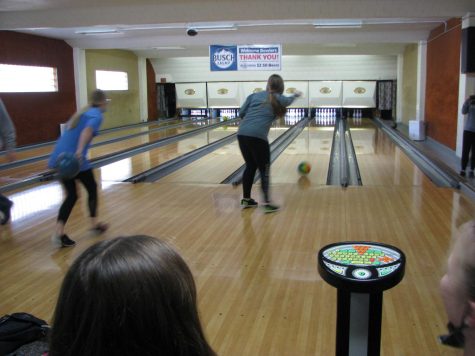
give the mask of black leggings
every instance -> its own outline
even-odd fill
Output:
[[[463,134],[463,141],[462,156],[461,163],[462,165],[461,169],[464,170],[466,169],[469,159],[469,155],[471,150],[470,164],[471,170],[475,170],[475,132],[468,131],[464,131]]]
[[[238,135],[238,141],[241,152],[246,164],[246,167],[242,177],[243,189],[243,198],[250,198],[256,170],[259,169],[261,180],[261,185],[264,197],[266,203],[270,202],[269,195],[269,184],[270,162],[270,150],[269,143],[265,140],[253,137]]]
[[[66,191],[66,198],[60,208],[57,220],[66,224],[67,221],[76,202],[78,197],[77,195],[76,184],[75,180],[77,179],[83,184],[86,189],[88,193],[88,204],[90,215],[90,217],[96,217],[97,207],[98,202],[97,193],[97,185],[95,181],[92,169],[90,169],[85,171],[81,171],[78,175],[71,179],[65,180],[61,180],[62,185],[63,185]]]

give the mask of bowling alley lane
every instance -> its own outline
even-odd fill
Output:
[[[164,177],[159,181],[169,183],[173,182],[188,183],[220,183],[244,163],[238,144],[237,140],[220,148],[193,162],[171,174]],[[286,131],[288,128],[277,123],[269,132],[269,143],[271,143]]]
[[[196,124],[191,123],[178,128],[172,128],[146,134],[121,141],[94,147],[89,150],[89,157],[92,159],[114,153],[140,145],[153,142],[163,138],[190,131],[197,128]],[[2,170],[0,177],[0,187],[35,175],[47,171],[47,159],[16,167]],[[50,146],[48,153],[50,153],[52,149]]]
[[[166,162],[170,160],[183,155],[208,144],[228,136],[236,132],[238,127],[228,126],[224,126],[192,136],[192,137],[181,140],[134,156],[99,168],[102,181],[107,182],[107,181],[118,182],[122,181]]]
[[[186,122],[193,122],[189,120],[184,121],[183,119],[177,119],[175,120],[153,121],[145,125],[130,126],[130,127],[125,126],[119,130],[115,130],[111,131],[105,130],[96,137],[96,143],[103,142],[112,139],[120,137],[124,137],[130,135],[140,133],[159,128],[164,128],[169,126]]]
[[[148,131],[154,129],[161,127],[164,127],[184,122],[181,118],[176,120],[168,120],[161,122],[151,122],[146,125],[135,125],[125,126],[117,130],[112,131],[100,132],[98,136],[94,139],[93,143],[98,143],[106,141],[117,138]],[[16,159],[21,160],[49,154],[53,148],[55,141],[53,143],[39,147],[34,146],[30,148],[26,148],[22,150],[16,152]],[[4,163],[3,159],[0,163]]]
[[[432,184],[430,180],[409,158],[403,151],[392,142],[392,140],[369,119],[359,119],[347,118],[358,163],[363,186],[424,186],[428,184]]]
[[[334,127],[330,125],[331,126],[314,125],[315,120],[311,122],[301,133],[284,151],[271,166],[271,183],[297,183],[304,188],[312,184],[322,185],[326,184],[329,163],[332,144]],[[310,173],[306,176],[300,176],[297,170],[299,163],[304,161],[309,162],[312,168]]]

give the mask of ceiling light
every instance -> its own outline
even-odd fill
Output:
[[[233,24],[228,24],[230,25],[205,25],[189,26],[188,29],[194,29],[199,32],[212,31],[222,31],[233,30],[237,30],[237,26]]]
[[[363,26],[359,25],[314,25],[315,28],[320,29],[349,29],[360,28]]]
[[[178,29],[182,29],[184,25],[139,25],[135,26],[121,27],[122,32],[123,31],[128,31],[147,30],[159,30]]]
[[[109,29],[103,28],[105,29],[94,29],[80,30],[75,32],[76,34],[87,35],[98,35],[117,34],[122,34],[122,32],[116,29]]]
[[[337,48],[348,48],[350,47],[353,48],[358,46],[354,43],[329,43],[325,44],[322,44],[322,47]]]
[[[186,47],[178,46],[161,46],[157,47],[152,47],[152,49],[157,50],[184,50],[185,48]]]
[[[364,23],[360,20],[322,20],[318,21],[315,21],[313,24],[315,28],[325,28],[329,29],[340,28],[346,29],[347,28],[361,28],[363,24]]]

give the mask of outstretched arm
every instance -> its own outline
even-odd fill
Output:
[[[302,95],[302,93],[298,91],[296,91],[293,95],[288,97],[283,95],[279,95],[278,98],[278,99],[281,104],[282,105],[286,107],[290,105],[294,100]]]

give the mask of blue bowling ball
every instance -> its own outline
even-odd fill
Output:
[[[74,153],[68,152],[64,152],[59,155],[56,162],[56,166],[60,179],[71,179],[75,177],[79,172],[80,168],[80,164]]]

